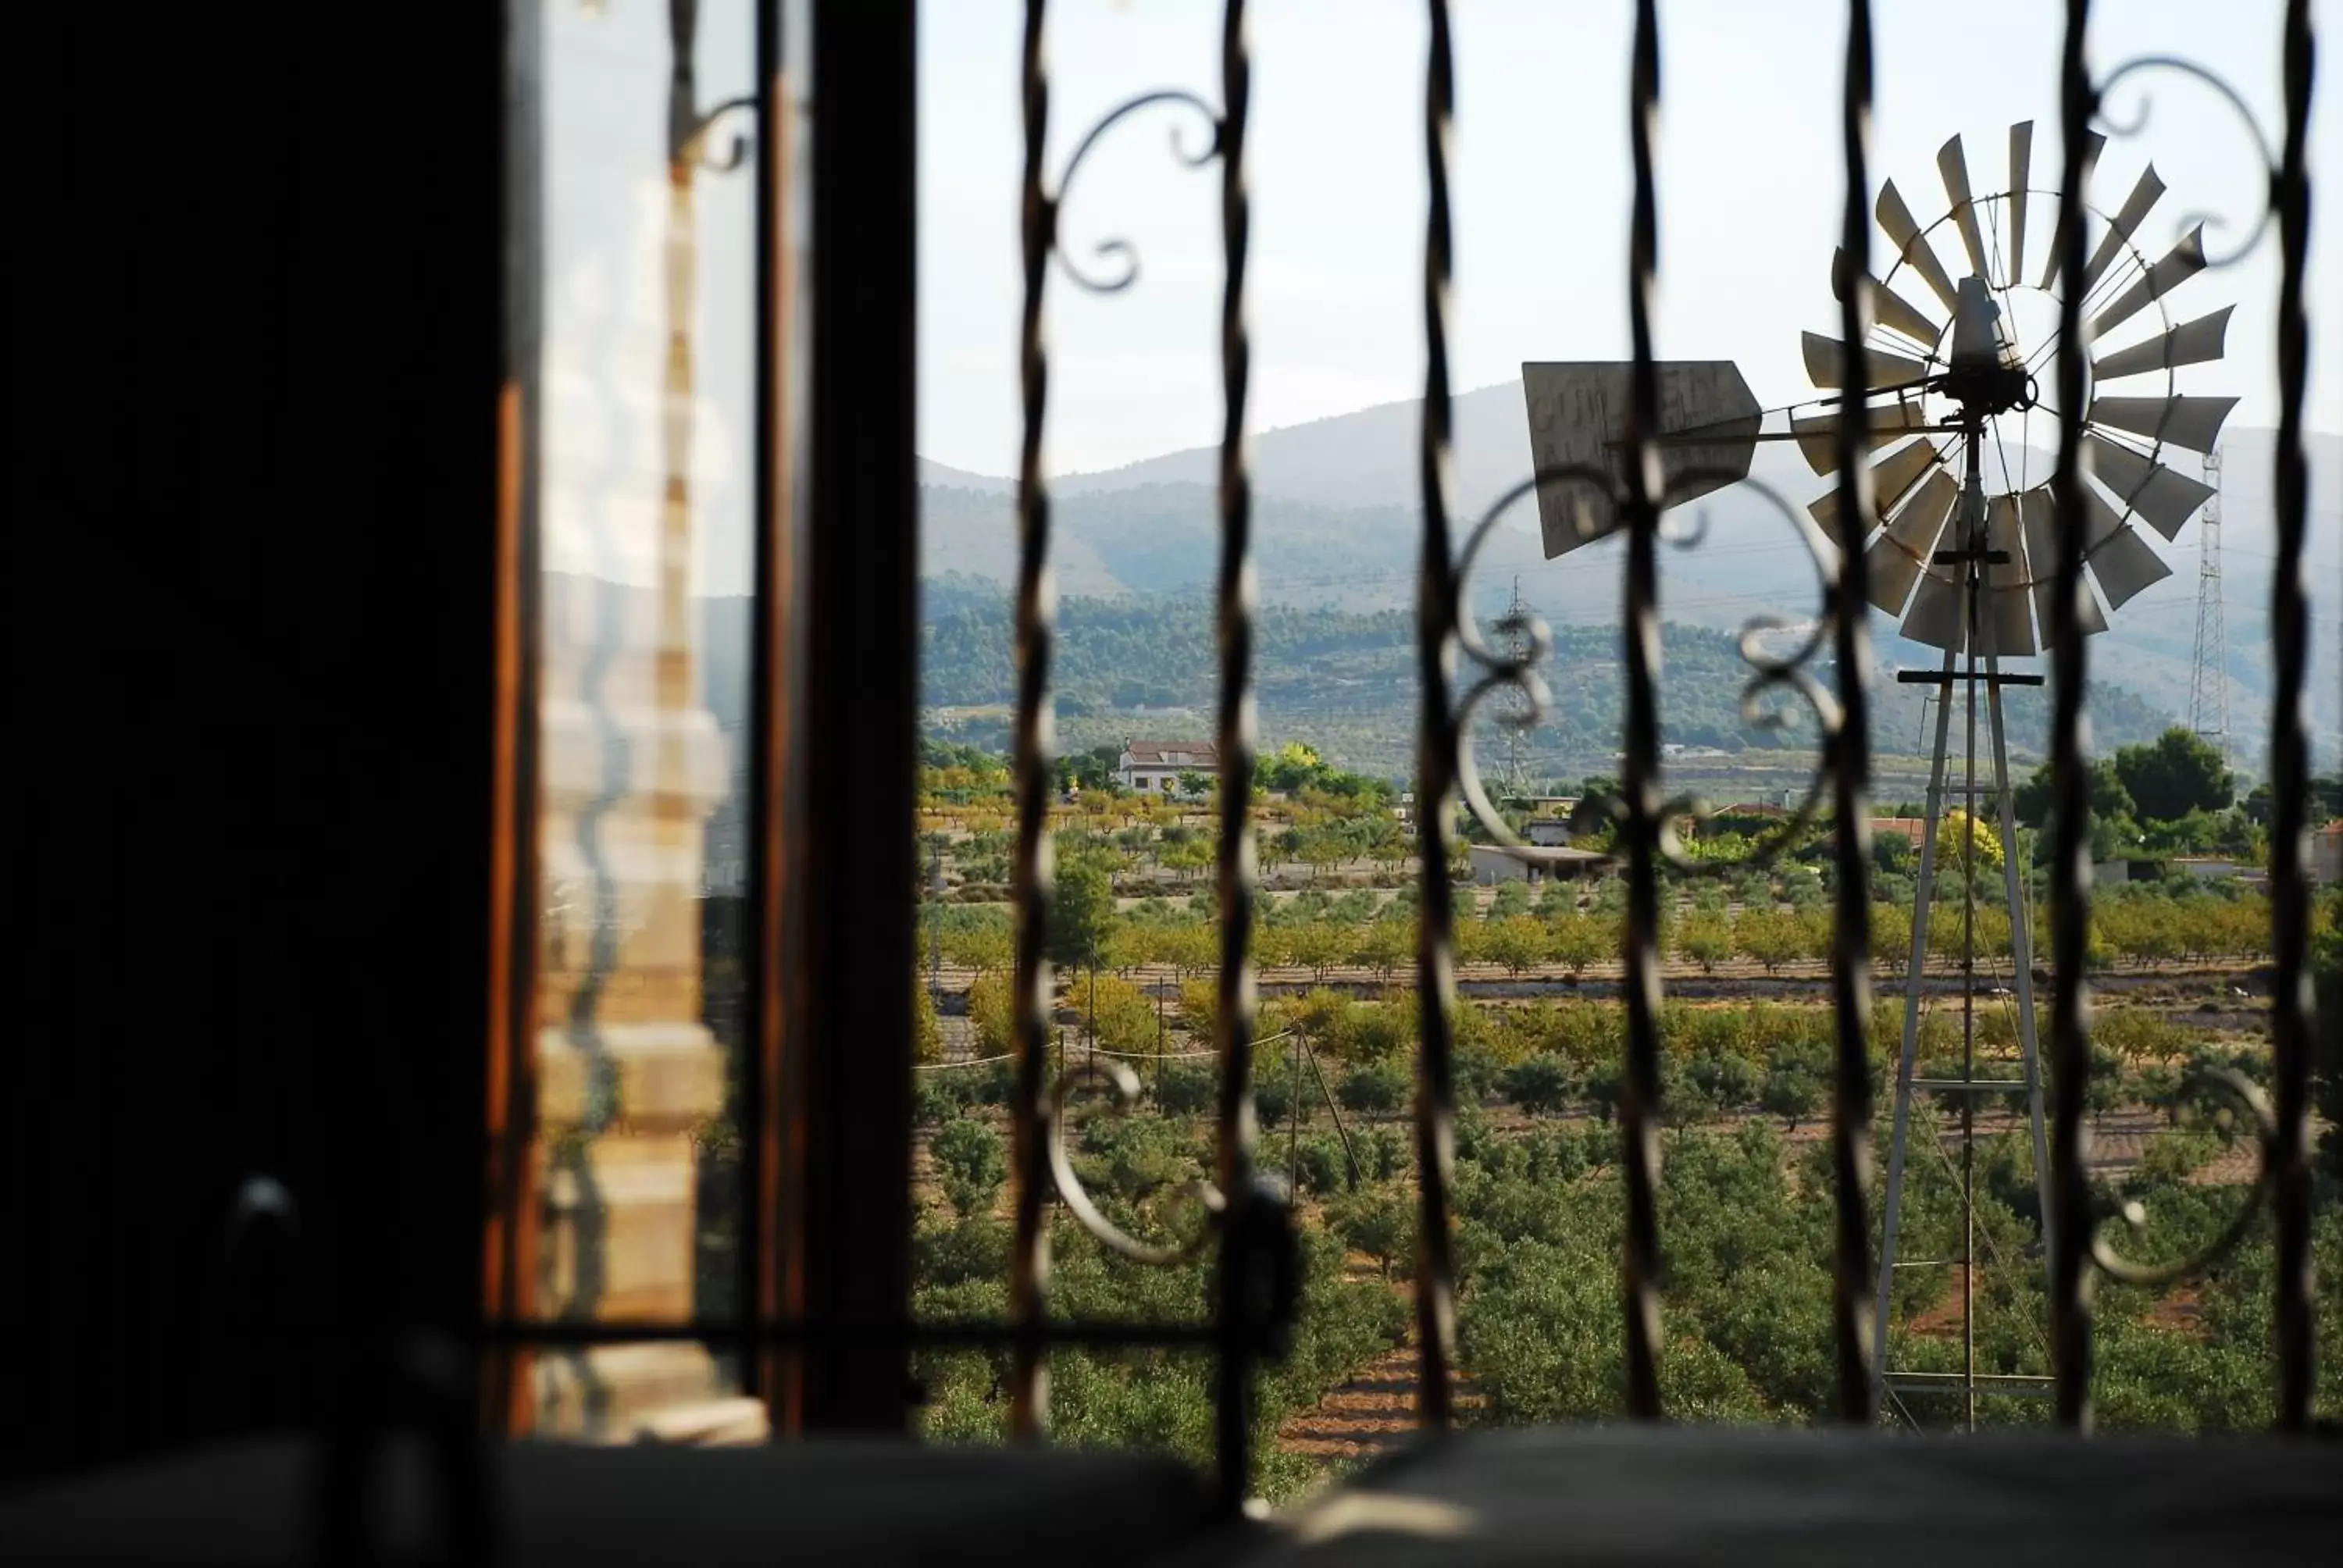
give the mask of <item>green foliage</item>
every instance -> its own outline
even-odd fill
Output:
[[[1088,854],[1062,859],[1058,866],[1048,934],[1052,962],[1070,967],[1099,962],[1115,914],[1111,871],[1099,856]]]
[[[933,994],[922,981],[914,980],[912,987],[912,1032],[913,1060],[917,1062],[930,1063],[940,1060],[942,1054],[942,1031]]]
[[[1209,1067],[1187,1062],[1169,1061],[1163,1063],[1155,1084],[1156,1101],[1162,1111],[1173,1115],[1193,1115],[1206,1111],[1214,1104],[1217,1093],[1217,1074]]]
[[[1329,1225],[1348,1247],[1374,1260],[1387,1278],[1394,1266],[1412,1254],[1415,1231],[1415,1203],[1413,1191],[1395,1186],[1380,1184],[1343,1195],[1327,1205]]]
[[[2218,749],[2184,726],[2173,726],[2153,743],[2122,748],[2113,757],[2115,770],[2135,803],[2142,821],[2170,822],[2187,817],[2191,812],[2225,810],[2236,798],[2235,781]]]
[[[1679,922],[1675,930],[1676,950],[1686,959],[1698,964],[1705,973],[1713,971],[1716,965],[1730,959],[1734,950],[1734,938],[1731,924],[1722,913],[1700,911],[1688,916]]]
[[[977,1120],[965,1118],[949,1122],[930,1139],[929,1149],[953,1211],[964,1220],[990,1211],[1007,1176],[1007,1156],[1000,1135]]]
[[[1388,1058],[1357,1065],[1344,1074],[1335,1092],[1340,1104],[1346,1110],[1363,1114],[1386,1114],[1396,1111],[1408,1101],[1413,1081],[1405,1065]]]
[[[1503,1095],[1524,1111],[1534,1114],[1545,1114],[1560,1111],[1567,1103],[1575,1086],[1568,1062],[1557,1055],[1541,1054],[1524,1058],[1505,1070],[1500,1081]]]

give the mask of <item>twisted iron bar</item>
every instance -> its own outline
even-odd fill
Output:
[[[2056,233],[2059,274],[2070,283],[2060,294],[2057,362],[2058,458],[2052,483],[2057,543],[2049,644],[2054,664],[2053,780],[2055,825],[2052,895],[2053,1003],[2050,1054],[2055,1079],[2051,1298],[2056,1417],[2063,1426],[2088,1429],[2092,1354],[2089,1190],[2085,1171],[2089,1132],[2083,1116],[2091,1069],[2086,981],[2091,877],[2088,778],[2081,732],[2087,651],[2078,617],[2087,528],[2082,409],[2083,369],[2082,278],[2086,263],[2082,218],[2088,126],[2097,104],[2085,56],[2089,0],[2067,0],[2061,65],[2062,172]]]
[[[1658,855],[1664,824],[1659,803],[1657,554],[1661,490],[1654,437],[1659,429],[1659,393],[1651,316],[1657,266],[1657,226],[1654,140],[1661,88],[1656,0],[1638,0],[1634,32],[1630,128],[1634,185],[1630,236],[1629,296],[1632,366],[1628,424],[1624,657],[1626,703],[1623,788],[1626,809],[1619,829],[1628,852],[1623,987],[1626,1008],[1626,1060],[1619,1103],[1626,1211],[1622,1263],[1627,1407],[1639,1419],[1659,1418],[1660,1261],[1656,1206],[1659,1157],[1656,1131],[1660,1110],[1660,1000]]]
[[[1828,616],[1837,668],[1839,709],[1825,746],[1832,774],[1836,899],[1831,982],[1836,1043],[1831,1137],[1835,1199],[1833,1310],[1838,1417],[1849,1424],[1870,1421],[1872,1363],[1879,1350],[1870,1341],[1870,1234],[1866,1206],[1872,1112],[1868,1050],[1870,1009],[1870,829],[1865,790],[1870,750],[1867,683],[1869,673],[1867,553],[1862,541],[1875,502],[1863,437],[1853,418],[1842,417],[1837,428],[1838,510],[1845,540]],[[1863,289],[1852,281],[1869,275],[1868,141],[1873,62],[1869,0],[1850,0],[1841,136],[1846,179],[1840,246],[1851,269],[1850,286],[1841,291],[1841,356],[1844,364],[1860,365],[1865,333]]]
[[[2309,504],[2303,418],[2308,371],[2309,335],[2305,304],[2310,199],[2306,152],[2316,60],[2308,0],[2288,0],[2284,34],[2283,74],[2287,126],[2275,193],[2281,252],[2281,281],[2276,332],[2279,376],[2279,423],[2274,466],[2278,547],[2272,578],[2270,622],[2276,686],[2271,705],[2270,774],[2276,799],[2270,842],[2275,983],[2272,1019],[2276,1099],[2274,1135],[2266,1147],[2277,1221],[2275,1324],[2279,1369],[2278,1427],[2298,1432],[2310,1426],[2315,1350],[2308,1131],[2312,1023],[2307,957],[2309,899],[2306,856],[2308,748],[2302,699],[2308,673],[2310,616],[2301,577]]]
[[[1231,1197],[1249,1207],[1242,1227],[1225,1227],[1214,1303],[1223,1338],[1216,1368],[1215,1429],[1220,1502],[1232,1514],[1243,1504],[1251,1482],[1252,1362],[1262,1348],[1252,1321],[1257,1287],[1252,1245],[1270,1230],[1285,1231],[1282,1201],[1258,1186],[1253,1167],[1255,1116],[1252,1092],[1256,993],[1249,958],[1255,892],[1255,851],[1251,808],[1256,742],[1252,678],[1254,579],[1251,482],[1244,448],[1251,346],[1244,314],[1251,213],[1244,157],[1250,104],[1251,65],[1243,0],[1224,0],[1221,54],[1224,117],[1216,124],[1215,146],[1221,156],[1223,281],[1220,322],[1223,408],[1216,489],[1221,547],[1217,583],[1219,829],[1217,869],[1221,944],[1214,1027],[1220,1066],[1216,1205],[1207,1202],[1211,1218],[1224,1218]],[[1275,1221],[1257,1222],[1269,1207],[1280,1211]]]
[[[1013,745],[1017,828],[1012,884],[1014,908],[1013,1012],[1017,1059],[1012,1118],[1012,1224],[1011,1314],[1021,1337],[1013,1352],[1010,1389],[1011,1435],[1030,1441],[1046,1423],[1047,1384],[1041,1339],[1049,1257],[1043,1214],[1049,1176],[1043,1105],[1050,981],[1045,928],[1053,883],[1046,830],[1051,739],[1048,705],[1052,608],[1047,569],[1051,508],[1041,460],[1047,398],[1047,358],[1042,338],[1043,293],[1054,235],[1054,204],[1043,185],[1049,85],[1043,56],[1045,0],[1028,0],[1022,44],[1021,83],[1025,151],[1021,191],[1022,314],[1021,323],[1021,439],[1017,498],[1019,556],[1016,629],[1018,688]]]
[[[1448,158],[1454,92],[1449,0],[1428,0],[1424,126],[1427,189],[1423,297],[1425,366],[1418,452],[1422,507],[1417,644],[1419,720],[1416,811],[1420,855],[1420,900],[1417,939],[1419,1040],[1415,1117],[1418,1189],[1416,1308],[1419,1425],[1443,1432],[1453,1422],[1452,1372],[1455,1359],[1454,1266],[1449,1198],[1453,1169],[1453,896],[1447,868],[1451,809],[1459,774],[1461,729],[1449,702],[1448,678],[1458,633],[1457,588],[1449,537],[1452,407],[1446,334],[1452,243]]]

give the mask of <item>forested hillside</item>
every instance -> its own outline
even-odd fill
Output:
[[[1272,744],[1300,739],[1342,766],[1388,778],[1413,770],[1414,678],[1413,616],[1397,610],[1352,612],[1263,604],[1257,616],[1255,660],[1262,736]],[[1062,744],[1088,746],[1148,729],[1171,737],[1210,734],[1217,676],[1211,597],[1193,592],[1108,598],[1071,596],[1059,605],[1053,673]],[[925,584],[922,702],[938,722],[974,725],[980,740],[1001,721],[985,710],[1013,702],[1010,603],[992,583],[952,576]],[[1662,718],[1664,742],[1728,754],[1805,749],[1812,729],[1768,728],[1744,716],[1741,693],[1751,673],[1729,632],[1672,625],[1664,630]],[[1602,769],[1615,752],[1624,703],[1615,625],[1566,625],[1555,628],[1554,657],[1545,668],[1555,709],[1550,722],[1529,738],[1527,765],[1542,776],[1564,777]],[[2101,686],[2093,703],[2095,739],[2107,748],[2153,738],[2169,720],[2119,688]],[[1875,689],[1880,751],[1910,750],[1919,733],[1921,689],[1882,682]],[[2011,746],[2022,754],[2038,754],[2048,726],[2040,691],[2011,692]],[[1493,723],[1483,726],[1483,763],[1501,748]]]

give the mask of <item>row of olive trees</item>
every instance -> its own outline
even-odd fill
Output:
[[[2098,966],[2252,958],[2268,952],[2270,926],[2265,897],[2159,896],[2102,899],[2094,904],[2088,957]],[[1827,962],[1833,949],[1835,916],[1827,905],[1797,909],[1765,906],[1732,911],[1694,907],[1664,913],[1657,935],[1662,954],[1706,972],[1744,960],[1768,971]],[[1099,966],[1121,972],[1168,969],[1175,977],[1214,970],[1220,957],[1220,931],[1203,914],[1183,913],[1145,920],[1117,917],[1106,894],[1069,900],[1061,892],[1071,920],[1053,942],[1060,962]],[[1570,910],[1550,917],[1521,913],[1454,922],[1452,949],[1459,965],[1495,967],[1515,975],[1558,969],[1574,975],[1618,960],[1624,934],[1623,918],[1612,911]],[[1263,970],[1303,970],[1322,980],[1336,970],[1362,970],[1384,980],[1413,964],[1416,940],[1411,906],[1396,903],[1364,920],[1263,920],[1253,927],[1252,957]],[[2014,957],[2016,934],[2008,910],[1997,905],[1935,905],[1926,936],[1927,953],[1937,964],[1956,964],[1970,942],[1981,961],[2007,961]],[[1008,968],[1014,950],[1006,918],[959,908],[940,933],[942,954],[956,968],[992,973]],[[1894,905],[1877,905],[1871,910],[1870,945],[1877,969],[1900,973],[1909,960],[1912,912]],[[2033,930],[2046,930],[2046,910],[2031,911]]]

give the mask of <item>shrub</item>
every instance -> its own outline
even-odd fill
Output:
[[[1212,1068],[1193,1062],[1169,1061],[1162,1064],[1155,1087],[1158,1104],[1166,1111],[1182,1115],[1197,1114],[1212,1107],[1215,1103],[1218,1074]]]
[[[1533,1114],[1545,1114],[1562,1110],[1568,1103],[1574,1087],[1569,1065],[1559,1056],[1545,1054],[1530,1055],[1504,1071],[1500,1081],[1503,1095],[1523,1110]]]
[[[980,1121],[963,1117],[944,1126],[930,1138],[929,1150],[950,1202],[957,1215],[966,1219],[989,1210],[1007,1176],[1007,1160],[1001,1137]]]
[[[1344,1074],[1335,1093],[1342,1108],[1363,1114],[1383,1114],[1395,1111],[1407,1102],[1411,1087],[1411,1077],[1406,1066],[1395,1060],[1386,1060],[1357,1065]]]

